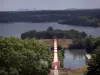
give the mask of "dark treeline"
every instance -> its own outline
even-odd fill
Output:
[[[21,39],[29,38],[33,38],[34,37],[38,39],[51,39],[55,36],[59,39],[74,39],[77,38],[75,39],[83,38],[87,36],[85,32],[79,32],[75,30],[67,30],[69,31],[65,30],[64,31],[62,30],[54,30],[52,29],[54,28],[50,27],[46,30],[48,31],[42,31],[38,32],[35,30],[29,31],[21,34]]]
[[[91,36],[90,36],[86,38],[85,39],[83,43],[87,52],[89,53],[93,53],[95,50],[95,48],[96,50],[99,45],[100,47],[100,37],[94,38]]]
[[[66,20],[78,18],[80,16],[85,16],[95,18],[100,19],[100,15],[99,12],[100,14],[100,9],[90,9],[86,10],[48,10],[34,11],[14,11],[4,12],[0,12],[0,22],[5,22],[3,23],[8,22],[6,23],[11,22],[58,22],[60,20]]]
[[[96,17],[93,18],[84,16],[80,16],[80,17],[66,20],[58,21],[58,23],[63,24],[72,25],[83,26],[87,26],[96,27],[100,27],[100,19],[94,18]]]
[[[86,37],[82,38],[76,39],[73,39],[73,43],[70,45],[69,45],[68,49],[71,49],[69,50],[74,49],[85,49],[84,42]]]
[[[93,53],[98,46],[100,46],[100,37],[95,38],[91,36],[88,36],[83,39],[73,39],[73,43],[69,46],[69,49],[84,49],[88,52],[86,53]]]

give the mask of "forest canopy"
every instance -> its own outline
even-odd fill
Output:
[[[75,39],[84,38],[88,35],[84,32],[80,32],[72,29],[70,30],[58,30],[60,29],[53,30],[53,28],[52,27],[48,27],[47,31],[39,31],[37,32],[36,30],[32,30],[21,34],[21,39],[29,38],[33,38],[34,37],[38,39],[51,39],[55,36],[59,39],[74,39],[77,38]]]
[[[52,56],[52,55],[48,47],[49,46],[43,45],[45,44],[40,44],[35,38],[31,39],[27,39],[23,40],[17,38],[11,37],[9,38],[0,38],[0,75],[34,75],[32,74],[37,75],[48,75],[49,70],[51,66]]]

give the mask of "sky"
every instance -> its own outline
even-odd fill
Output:
[[[92,8],[90,9],[95,8],[100,8],[100,0],[0,0],[0,11],[6,11],[13,10],[26,9],[30,9],[35,10],[33,9],[41,10],[39,9],[46,10],[53,10],[68,9],[72,8],[81,9],[85,9]]]

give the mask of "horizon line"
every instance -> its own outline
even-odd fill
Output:
[[[10,12],[17,11],[58,11],[71,10],[99,10],[100,8],[68,8],[66,9],[21,9],[15,10],[17,9],[13,10],[0,10],[0,12],[9,12],[12,11]]]

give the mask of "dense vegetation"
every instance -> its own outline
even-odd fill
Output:
[[[59,21],[58,23],[63,24],[71,25],[82,26],[87,26],[96,27],[100,27],[100,19],[88,17],[85,16],[81,16],[77,18],[74,18],[66,20]]]
[[[86,10],[47,10],[33,11],[12,11],[4,12],[0,12],[0,23],[5,22],[3,23],[18,22],[58,22],[60,20],[68,20],[70,24],[76,24],[81,25],[85,26],[83,25],[87,26],[86,25],[92,26],[96,26],[100,25],[98,21],[98,23],[96,22],[92,22],[94,21],[90,22],[90,18],[89,21],[87,23],[86,21],[84,22],[83,20],[77,19],[81,16],[87,16],[87,17],[91,18],[95,19],[93,18],[100,19],[100,15],[99,12],[100,14],[100,9],[88,9]],[[98,24],[95,24],[96,23]]]
[[[51,39],[55,36],[59,39],[72,39],[77,38],[75,39],[84,38],[87,36],[85,32],[79,32],[75,30],[67,30],[69,31],[65,30],[54,30],[52,29],[54,28],[50,27],[46,30],[48,31],[42,31],[38,32],[35,30],[29,31],[21,34],[21,38],[23,39],[28,38],[33,38],[34,37],[38,39]]]
[[[49,51],[49,47],[47,45],[39,43],[39,41],[34,38],[30,39],[26,39],[22,40],[17,38],[11,37],[7,38],[0,38],[0,75],[48,75],[50,69],[51,69],[53,57],[53,53],[50,49]],[[63,67],[63,60],[62,62],[64,54],[63,50],[59,52],[59,58],[61,62],[61,67]]]
[[[86,39],[87,49],[90,50],[91,50],[92,54],[91,53],[92,57],[89,61],[87,71],[86,69],[85,75],[100,75],[100,37],[97,38],[89,37]]]
[[[89,68],[88,66],[86,73],[85,71],[85,75],[100,75],[100,46],[98,46],[95,50],[94,54],[92,55],[92,59],[90,59],[88,64]],[[99,43],[100,43],[100,42],[99,41]]]
[[[69,45],[68,49],[71,49],[69,50],[74,49],[84,49],[85,48],[84,45],[84,40],[86,37],[85,38],[75,39],[73,39],[73,41],[71,45]]]
[[[32,74],[39,75],[47,75],[49,70],[49,66],[48,62],[51,62],[50,55],[51,55],[48,49],[49,48],[45,46],[41,44],[40,44],[34,39],[29,39],[21,40],[16,38],[10,37],[12,38],[0,38],[0,75],[34,75]]]
[[[86,38],[83,43],[84,43],[84,46],[88,53],[92,53],[94,50],[95,52],[95,50],[99,45],[100,47],[100,37],[94,38],[91,36],[90,36]]]
[[[95,38],[91,36],[88,36],[82,39],[73,39],[73,43],[69,46],[69,49],[84,49],[88,52],[86,53],[92,53],[99,45],[100,47],[100,37]]]

